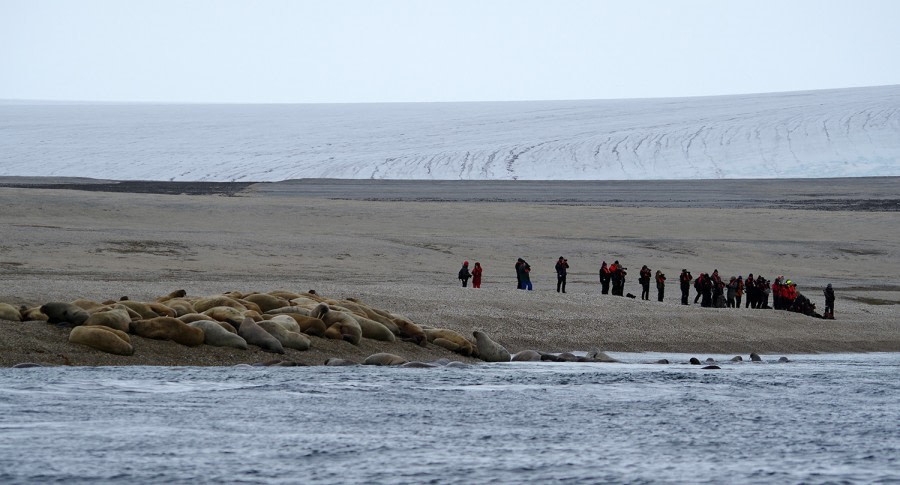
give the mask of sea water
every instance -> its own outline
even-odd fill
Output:
[[[0,370],[0,482],[132,483],[213,482],[272,483],[611,483],[826,483],[845,482],[886,483],[900,481],[900,354],[794,355],[788,364],[766,355],[764,363],[732,363],[717,355],[721,370],[706,370],[687,364],[688,355],[614,354],[622,364],[555,363],[482,364],[465,368],[305,367],[62,367]],[[673,364],[650,364],[663,356]]]

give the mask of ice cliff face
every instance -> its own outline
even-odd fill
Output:
[[[0,176],[76,176],[112,179],[239,181],[271,181],[306,177],[414,179],[652,179],[810,177],[900,175],[900,86],[718,97],[629,100],[486,103],[327,105],[182,105],[0,104]]]

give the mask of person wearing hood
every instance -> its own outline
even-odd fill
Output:
[[[679,278],[680,283],[681,295],[682,293],[681,300],[682,305],[688,305],[690,283],[693,279],[692,275],[687,269],[683,269]]]
[[[741,305],[742,297],[744,293],[744,285],[742,276],[739,275],[737,278],[736,289],[736,308],[740,309]]]
[[[532,291],[532,283],[530,279],[530,265],[523,260],[520,267],[521,271],[521,289],[529,291]]]
[[[824,310],[824,319],[834,319],[834,308],[835,296],[832,284],[828,283],[823,293],[826,299]]]
[[[555,266],[555,269],[557,273],[557,292],[566,293],[566,284],[567,270],[569,267],[567,260],[562,256],[560,256]]]
[[[473,288],[481,288],[482,271],[483,270],[479,262],[476,261],[473,268],[471,272],[472,276],[472,280]]]
[[[522,258],[518,258],[516,263],[515,268],[517,279],[517,289],[522,289],[522,265],[526,263]]]
[[[663,303],[665,288],[665,284],[666,278],[665,274],[660,271],[662,270],[657,270],[655,276],[656,284],[658,291],[658,301]]]
[[[601,285],[601,294],[605,295],[609,293],[609,288],[611,277],[610,269],[605,261],[603,261],[599,271],[599,278]]]
[[[726,303],[728,308],[735,308],[736,304],[736,295],[738,284],[736,277],[732,276],[729,282],[726,287],[727,289]]]
[[[458,274],[458,279],[462,280],[462,287],[467,287],[467,283],[469,279],[472,275],[469,271],[468,265],[468,261],[464,261],[463,265]]]
[[[651,275],[651,270],[645,265],[643,265],[639,273],[639,282],[642,288],[641,295],[641,300],[649,300],[649,290]]]

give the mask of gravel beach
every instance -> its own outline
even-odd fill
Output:
[[[513,352],[526,349],[554,352],[591,350],[708,353],[767,353],[900,351],[900,229],[895,208],[900,190],[898,179],[855,179],[830,185],[825,181],[744,181],[722,189],[720,181],[678,182],[697,186],[693,197],[659,197],[667,183],[629,182],[633,198],[603,196],[587,182],[545,187],[532,183],[500,187],[494,183],[456,185],[439,182],[382,183],[317,181],[204,186],[191,190],[154,181],[156,189],[112,191],[9,187],[13,185],[51,186],[67,180],[5,178],[0,189],[0,226],[5,234],[0,246],[0,302],[29,305],[82,298],[148,300],[181,288],[198,297],[227,291],[310,290],[336,298],[356,297],[376,307],[403,314],[420,324],[454,329],[465,335],[481,329]],[[207,347],[192,348],[135,337],[135,355],[123,358],[65,342],[67,331],[44,323],[0,321],[0,366],[26,362],[85,365],[226,365],[273,359],[272,354]],[[828,321],[770,310],[710,309],[680,305],[677,277],[682,267],[696,275],[718,269],[721,275],[786,275],[822,309],[822,287],[831,282],[837,294],[836,320]],[[372,353],[387,351],[415,360],[449,359],[474,361],[431,345],[424,349],[405,342],[389,344],[366,340],[358,348],[344,342],[314,339],[310,352],[290,351],[282,359],[317,365],[332,356],[360,361]],[[640,293],[636,278],[642,263],[668,276],[665,302],[643,301],[600,295],[596,272],[601,262],[619,259],[630,269],[625,292]],[[455,276],[463,260],[482,262],[485,271],[482,289],[461,288]],[[535,292],[516,291],[513,264],[519,256],[531,263]],[[562,254],[571,265],[567,294],[556,294],[553,263]],[[721,203],[723,189],[736,195]]]

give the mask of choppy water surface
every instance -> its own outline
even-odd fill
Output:
[[[463,369],[337,368],[165,368],[143,367],[0,369],[0,482],[187,482],[458,483],[567,481],[577,483],[618,482],[891,482],[900,480],[900,354],[797,356],[792,363],[722,364],[722,370],[704,370],[685,364],[660,365],[640,364],[670,355],[618,354],[624,364],[487,364]]]

